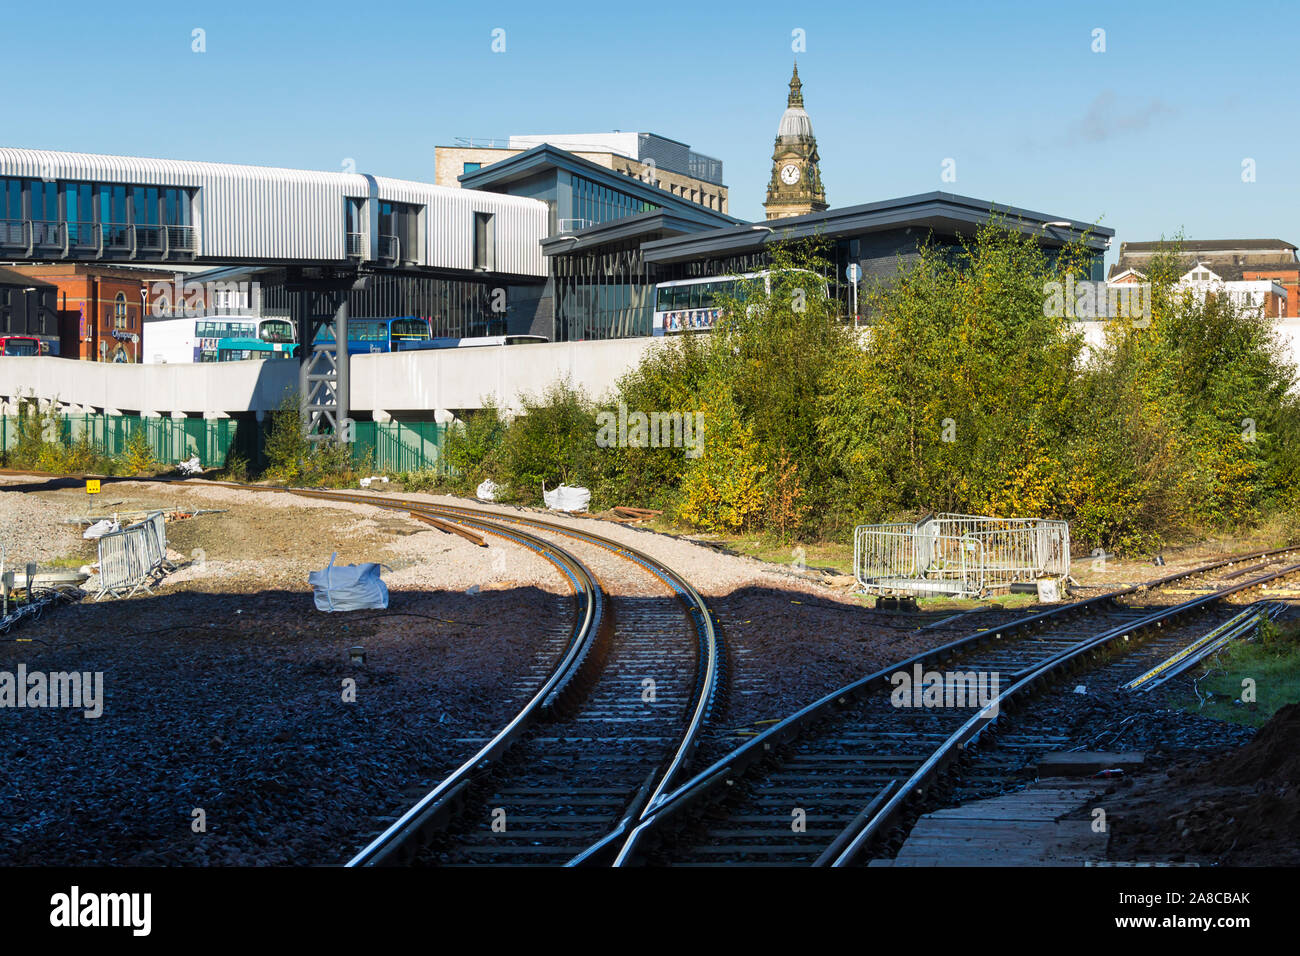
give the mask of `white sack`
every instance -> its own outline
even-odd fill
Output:
[[[381,565],[374,563],[355,565],[335,566],[336,552],[331,555],[330,563],[324,570],[309,572],[308,583],[313,587],[315,605],[318,610],[329,612],[363,609],[384,609],[388,608],[389,592],[380,575]]]
[[[591,494],[590,490],[582,487],[571,487],[562,484],[552,491],[546,491],[543,486],[543,498],[548,509],[570,512],[586,511],[590,502]]]

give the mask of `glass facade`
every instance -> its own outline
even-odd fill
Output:
[[[38,245],[63,245],[65,241],[72,247],[97,246],[101,235],[105,250],[139,248],[188,247],[187,237],[165,234],[165,226],[188,227],[191,223],[191,190],[183,188],[0,177],[0,245],[25,245],[28,240],[26,223],[31,222],[30,240]]]
[[[397,261],[415,261],[419,254],[419,214],[421,207],[409,204],[381,201],[379,205],[379,232],[380,242],[379,253],[380,257]]]
[[[350,292],[348,298],[350,316],[409,316],[430,320],[433,337],[469,337],[507,334],[509,313],[493,308],[504,303],[508,308],[512,300],[508,290],[502,296],[500,284],[482,280],[437,278],[420,275],[379,274],[374,277],[370,288]],[[282,285],[262,286],[263,310],[287,312],[293,307],[293,297]]]
[[[589,225],[594,225],[619,219],[662,208],[658,205],[604,185],[581,176],[573,175],[571,179],[573,192],[572,217]]]
[[[648,239],[642,239],[604,246],[599,253],[555,256],[553,262],[556,307],[555,338],[559,341],[579,341],[652,335],[655,284],[663,279],[656,267],[642,261],[638,244]]]

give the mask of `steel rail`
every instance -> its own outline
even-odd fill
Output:
[[[520,514],[380,496],[289,489],[295,493],[326,500],[341,500],[439,516],[445,519],[473,524],[507,521],[538,530],[570,537],[602,548],[635,563],[667,585],[685,606],[697,632],[698,660],[695,694],[687,721],[670,754],[651,773],[634,796],[615,829],[572,859],[569,865],[590,865],[613,853],[618,839],[644,814],[652,811],[688,769],[704,728],[718,708],[724,665],[722,646],[713,616],[702,596],[682,575],[643,551],[595,533]],[[590,645],[588,641],[582,655],[589,653]]]
[[[1061,673],[1068,664],[1115,641],[1190,613],[1237,593],[1299,571],[1300,564],[1294,564],[1157,611],[1141,619],[1112,628],[1080,642],[1068,651],[1055,655],[1017,675],[1015,681],[942,742],[926,760],[867,821],[855,822],[856,832],[842,832],[835,840],[844,843],[844,849],[829,865],[836,867],[851,866],[863,852],[892,822],[905,803],[920,791],[990,726],[996,722],[1008,702],[1052,675]]]
[[[474,777],[496,762],[545,710],[554,706],[576,675],[596,639],[604,612],[604,595],[594,574],[581,562],[566,551],[545,540],[527,533],[499,527],[490,522],[461,519],[463,523],[486,533],[512,540],[534,551],[560,569],[565,575],[579,600],[580,613],[564,651],[543,683],[514,717],[477,752],[446,777],[347,862],[346,867],[374,866],[395,863],[402,854],[413,851],[420,837],[436,826],[449,823],[456,802],[468,788]],[[402,510],[413,511],[424,510],[403,505]],[[326,500],[342,498],[330,495]]]
[[[613,854],[619,839],[646,813],[652,812],[689,767],[700,742],[700,736],[709,719],[718,709],[725,661],[721,643],[712,614],[702,596],[683,576],[641,550],[595,533],[528,516],[449,505],[428,505],[444,516],[467,515],[484,515],[521,524],[539,530],[565,535],[606,549],[637,564],[670,587],[686,607],[696,627],[699,649],[696,691],[689,718],[670,755],[652,772],[626,808],[623,816],[613,830],[570,860],[569,866],[592,865]],[[370,500],[363,496],[356,496],[358,500]]]
[[[633,861],[645,837],[678,814],[701,801],[716,798],[727,786],[779,747],[796,739],[805,729],[829,716],[834,709],[842,708],[887,685],[891,675],[920,663],[924,666],[1008,635],[1031,633],[1044,623],[1070,617],[1128,597],[1234,564],[1275,555],[1300,552],[1300,545],[1290,545],[1276,549],[1232,555],[1136,584],[985,629],[889,665],[844,686],[801,708],[709,765],[647,809],[616,854],[615,865],[628,865]]]

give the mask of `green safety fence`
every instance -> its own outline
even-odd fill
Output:
[[[381,423],[371,422],[354,422],[353,453],[355,459],[362,460],[368,457],[377,471],[397,472],[434,470],[440,472],[445,470],[442,456],[447,426],[434,422],[415,422],[405,423],[394,421]]]
[[[270,425],[269,416],[260,423],[253,417],[215,419],[67,414],[60,416],[61,442],[72,443],[87,435],[107,456],[123,455],[133,432],[143,429],[156,461],[173,464],[197,456],[204,468],[223,467],[233,451],[257,471],[266,465],[265,444]],[[389,472],[443,470],[442,453],[447,426],[433,422],[369,422],[353,422],[353,458],[377,470]],[[18,442],[18,420],[13,417],[0,417],[0,449],[9,450]]]

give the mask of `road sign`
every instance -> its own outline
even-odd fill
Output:
[[[851,262],[846,268],[846,277],[848,281],[856,283],[861,277],[862,271],[860,265],[855,262]]]
[[[99,494],[101,489],[101,481],[98,479],[88,479],[86,482],[86,493],[89,495]]]

